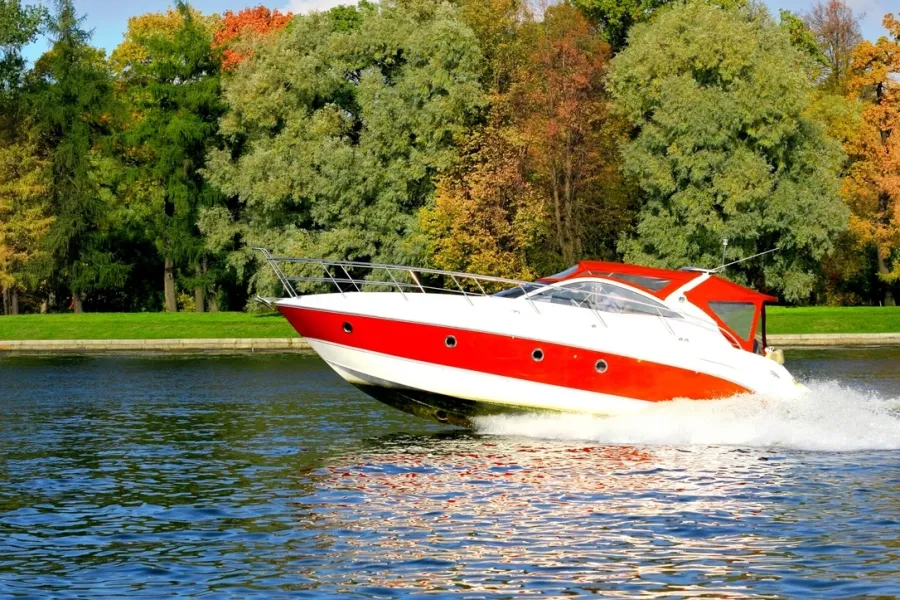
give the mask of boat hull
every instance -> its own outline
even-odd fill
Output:
[[[496,298],[480,298],[479,306],[469,306],[463,298],[370,293],[303,297],[279,302],[278,308],[323,359],[348,381],[383,402],[407,412],[445,423],[469,425],[474,416],[542,410],[614,415],[643,410],[648,404],[682,398],[709,400],[771,389],[779,364],[730,347],[722,337],[702,345],[701,332],[674,331],[683,324],[668,324],[655,317],[629,315],[619,323],[610,315],[600,328],[590,311],[571,307],[541,306],[541,313],[521,313],[522,303]],[[739,365],[749,357],[749,365],[765,374],[759,386]],[[689,332],[696,348],[707,349],[706,356],[686,344]]]

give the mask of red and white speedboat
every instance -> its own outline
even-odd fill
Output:
[[[469,425],[475,416],[535,410],[565,411],[609,415],[641,410],[652,403],[681,399],[710,400],[746,393],[794,396],[799,390],[788,370],[768,356],[765,337],[765,305],[776,300],[699,269],[668,270],[585,260],[561,273],[531,283],[470,274],[367,263],[274,257],[263,251],[290,296],[275,303],[280,312],[338,374],[373,397],[409,413],[447,423]],[[300,295],[296,283],[332,284],[335,293]],[[499,293],[487,293],[499,287],[507,288]]]

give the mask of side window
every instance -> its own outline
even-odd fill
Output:
[[[750,338],[752,325],[756,310],[756,306],[752,303],[742,302],[711,302],[707,303],[717,316],[742,338],[746,340]]]

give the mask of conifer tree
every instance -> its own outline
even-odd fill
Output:
[[[35,65],[33,98],[35,135],[48,164],[49,180],[47,188],[48,204],[55,219],[45,239],[45,247],[52,266],[48,274],[55,283],[71,292],[73,309],[82,313],[84,296],[99,288],[113,288],[123,285],[129,268],[120,262],[109,248],[108,191],[103,189],[98,180],[96,167],[102,155],[104,142],[110,133],[111,81],[102,53],[90,45],[91,34],[82,27],[83,19],[77,15],[72,0],[57,0],[55,16],[48,23],[53,46]]]
[[[203,311],[206,293],[212,282],[208,278],[208,264],[196,225],[199,208],[216,204],[219,197],[206,183],[201,175],[206,155],[217,139],[218,120],[225,108],[220,98],[219,77],[221,58],[214,49],[209,31],[185,2],[178,2],[176,6],[181,22],[176,31],[152,30],[137,35],[132,41],[142,47],[141,60],[126,66],[131,70],[129,81],[134,88],[132,95],[137,122],[127,133],[126,141],[133,150],[131,165],[146,181],[146,200],[150,205],[148,229],[164,262],[164,290],[166,311],[177,311],[175,276],[177,266],[186,271],[185,282],[195,288],[196,310]]]

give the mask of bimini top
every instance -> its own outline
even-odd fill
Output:
[[[741,340],[740,346],[749,351],[754,351],[754,338],[766,303],[777,303],[776,297],[760,293],[726,280],[702,269],[690,269],[674,270],[599,261],[583,261],[557,274],[539,279],[540,283],[556,283],[574,278],[597,277],[620,282],[646,292],[664,301],[676,291],[699,277],[704,279],[683,294],[687,300],[715,320],[718,325],[732,333]]]

